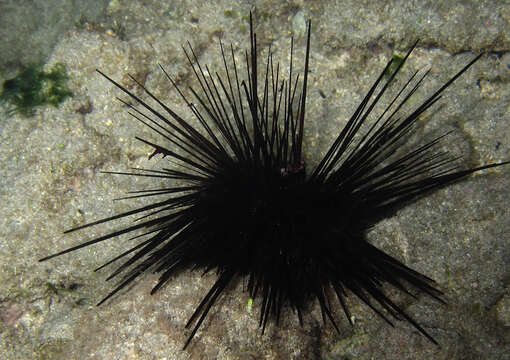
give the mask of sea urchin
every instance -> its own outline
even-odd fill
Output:
[[[242,78],[232,47],[228,50],[219,42],[224,74],[220,75],[201,65],[191,45],[184,50],[200,88],[191,90],[193,101],[187,98],[167,72],[160,67],[202,126],[196,129],[136,80],[132,78],[157,105],[153,105],[99,71],[106,78],[141,106],[141,110],[128,102],[121,100],[130,110],[131,115],[164,139],[168,145],[136,138],[155,149],[152,155],[161,154],[178,165],[157,170],[137,169],[133,172],[106,172],[112,174],[168,179],[168,186],[135,191],[130,197],[159,198],[151,204],[70,229],[67,233],[130,216],[144,214],[134,224],[41,259],[45,260],[141,229],[140,243],[100,267],[125,259],[108,278],[120,277],[119,284],[99,305],[147,271],[159,273],[160,278],[152,293],[161,288],[176,272],[189,268],[217,272],[217,280],[190,317],[187,327],[193,326],[186,348],[220,295],[235,278],[246,278],[248,294],[260,304],[260,324],[263,332],[270,317],[278,324],[282,309],[287,306],[296,311],[300,324],[306,303],[318,300],[324,321],[328,318],[337,330],[329,294],[334,294],[349,321],[351,317],[345,300],[349,293],[354,294],[391,325],[391,317],[408,321],[431,342],[437,343],[430,334],[385,294],[381,286],[386,283],[407,294],[412,289],[421,291],[440,301],[441,292],[436,288],[433,280],[417,272],[370,244],[365,238],[368,229],[409,202],[475,172],[508,163],[494,164],[463,170],[457,168],[456,159],[437,149],[444,136],[440,136],[404,154],[398,151],[408,138],[421,115],[441,98],[442,92],[482,56],[477,56],[415,109],[404,115],[401,110],[420,86],[428,73],[415,72],[371,122],[367,120],[385,94],[416,45],[412,46],[401,61],[390,60],[318,165],[308,173],[303,161],[302,150],[310,50],[310,21],[308,27],[303,80],[293,73],[292,60],[293,44],[291,40],[291,60],[287,80],[269,50],[263,72],[259,72],[256,37],[250,15],[250,50],[246,54],[246,79]],[[171,185],[173,180],[184,181],[186,186]]]

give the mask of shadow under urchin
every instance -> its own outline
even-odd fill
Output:
[[[430,341],[437,344],[433,337],[383,291],[382,285],[387,284],[413,297],[412,290],[426,293],[442,303],[441,292],[430,278],[413,270],[369,243],[366,239],[368,229],[409,202],[478,171],[510,163],[493,164],[461,170],[457,160],[437,148],[444,135],[402,154],[398,151],[409,137],[420,116],[440,99],[442,92],[482,56],[477,56],[435,92],[414,109],[405,113],[401,111],[429,73],[414,72],[380,110],[381,100],[415,47],[415,43],[400,62],[390,60],[317,166],[309,171],[304,164],[302,153],[310,53],[310,21],[308,25],[303,81],[293,70],[293,40],[287,78],[269,50],[261,71],[258,66],[257,41],[250,13],[250,49],[246,52],[244,78],[235,59],[233,47],[227,48],[219,41],[223,73],[215,73],[201,65],[191,45],[184,52],[199,85],[198,89],[189,88],[193,100],[187,98],[164,68],[159,66],[190,109],[188,114],[178,114],[132,77],[150,99],[144,100],[100,71],[102,75],[141,106],[137,107],[122,99],[131,115],[163,139],[156,143],[136,137],[154,149],[152,156],[161,154],[171,160],[172,167],[157,169],[136,169],[132,172],[105,172],[111,174],[166,179],[169,186],[133,191],[127,198],[145,197],[156,200],[148,205],[70,229],[67,233],[134,215],[142,216],[128,226],[41,259],[42,261],[141,229],[140,243],[98,268],[123,260],[107,279],[119,278],[118,286],[97,305],[105,301],[146,272],[160,273],[160,278],[151,293],[158,291],[174,274],[186,269],[198,269],[205,272],[216,271],[217,280],[191,316],[186,326],[193,328],[183,348],[187,347],[220,295],[235,278],[246,278],[249,295],[260,307],[259,323],[263,333],[269,318],[278,324],[284,307],[292,308],[302,326],[303,312],[310,301],[318,301],[324,322],[330,321],[338,332],[331,307],[340,307],[351,324],[351,316],[345,300],[352,293],[392,326],[391,319],[405,319]],[[196,130],[185,118],[193,115],[202,126]],[[173,180],[184,182],[186,186],[172,186]]]

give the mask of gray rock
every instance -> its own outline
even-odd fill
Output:
[[[146,158],[151,150],[133,137],[157,138],[132,119],[115,97],[121,94],[95,72],[97,67],[126,86],[133,85],[124,74],[133,74],[181,114],[189,113],[158,68],[160,62],[184,87],[196,85],[181,49],[189,39],[201,60],[213,69],[221,66],[217,39],[232,43],[239,57],[248,45],[246,18],[252,6],[243,3],[232,7],[228,1],[214,2],[111,1],[107,13],[112,25],[111,29],[70,28],[51,51],[47,66],[63,61],[72,77],[69,85],[76,96],[58,108],[41,108],[33,118],[12,117],[0,119],[0,200],[2,204],[0,260],[0,352],[8,359],[124,359],[394,359],[501,359],[508,354],[510,333],[506,322],[504,296],[509,283],[510,167],[480,173],[417,202],[379,224],[369,235],[374,244],[421,272],[435,279],[446,295],[447,307],[420,295],[416,301],[396,294],[397,301],[441,343],[441,348],[431,344],[405,322],[396,322],[393,330],[357,300],[350,298],[355,325],[352,329],[339,310],[340,335],[330,325],[324,326],[315,303],[301,328],[290,310],[279,328],[271,326],[264,336],[259,335],[257,303],[248,311],[248,297],[240,280],[220,299],[187,351],[180,351],[189,333],[183,326],[216,278],[186,271],[153,296],[148,295],[157,278],[149,275],[99,308],[94,306],[115,284],[103,281],[109,272],[92,273],[93,269],[130,246],[126,238],[110,241],[39,264],[36,259],[119,227],[122,223],[110,224],[63,236],[62,231],[76,225],[112,215],[146,202],[142,201],[111,201],[130,190],[156,185],[151,181],[100,174],[99,170],[125,170],[132,166],[149,167],[166,166],[166,160]],[[261,45],[271,45],[281,61],[287,64],[291,33],[296,36],[295,57],[300,69],[304,55],[304,23],[312,18],[312,51],[309,89],[305,158],[311,168],[323,154],[393,53],[403,53],[418,37],[422,41],[409,60],[403,75],[433,65],[428,81],[419,92],[423,96],[434,90],[482,50],[489,52],[453,85],[432,112],[423,119],[414,142],[455,129],[444,148],[463,155],[467,167],[510,159],[509,104],[510,94],[508,62],[510,7],[501,2],[464,1],[456,6],[447,1],[415,2],[413,6],[401,1],[300,2],[256,1],[255,6],[257,39]],[[12,36],[22,20],[1,29]]]
[[[105,20],[105,11],[109,1],[103,0],[83,0],[77,1],[57,0],[45,1],[23,0],[7,0],[0,3],[0,50],[0,68],[11,67],[36,63],[44,63],[52,52],[55,45],[69,29],[81,24],[90,23],[99,23]]]

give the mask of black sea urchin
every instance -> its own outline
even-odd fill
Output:
[[[391,325],[390,317],[407,320],[432,342],[437,343],[419,324],[385,294],[381,287],[385,282],[405,293],[414,288],[442,301],[433,280],[411,269],[367,242],[365,233],[375,223],[416,198],[465,177],[474,172],[508,163],[494,164],[463,170],[457,169],[456,159],[437,149],[443,135],[401,155],[398,150],[412,132],[420,115],[440,99],[442,92],[482,56],[476,57],[413,111],[403,115],[401,109],[410,99],[428,74],[415,72],[372,122],[367,121],[416,45],[397,63],[389,62],[318,165],[307,174],[302,157],[302,149],[310,49],[310,22],[308,26],[306,53],[302,86],[292,68],[292,41],[290,67],[287,80],[283,80],[279,64],[275,64],[270,50],[261,77],[258,70],[257,42],[250,16],[250,51],[246,53],[246,79],[242,79],[231,45],[229,57],[220,41],[224,75],[214,75],[200,64],[191,46],[185,52],[200,88],[192,89],[193,102],[185,97],[173,79],[161,68],[203,128],[198,131],[136,80],[132,78],[158,106],[153,106],[101,72],[103,76],[142,106],[142,111],[125,101],[132,116],[162,137],[174,148],[136,138],[154,148],[153,156],[160,153],[180,166],[156,170],[140,169],[134,173],[114,172],[107,173],[168,179],[168,187],[135,191],[131,197],[156,197],[161,199],[149,205],[71,229],[67,233],[133,215],[145,215],[134,224],[41,259],[45,260],[140,229],[144,231],[140,243],[101,267],[128,257],[108,278],[120,276],[120,283],[99,305],[147,271],[162,274],[152,293],[160,289],[174,273],[189,268],[216,271],[218,278],[190,318],[186,327],[194,325],[184,348],[188,345],[219,296],[235,278],[246,278],[250,297],[260,301],[260,324],[263,332],[270,317],[278,324],[284,305],[296,311],[301,325],[303,309],[309,301],[318,300],[324,321],[328,318],[337,330],[327,293],[335,294],[347,318],[351,319],[345,300],[349,293],[354,294]],[[171,185],[174,179],[186,182],[186,186]]]

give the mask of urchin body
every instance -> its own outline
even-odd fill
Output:
[[[443,91],[481,57],[474,59],[418,106],[406,112],[401,111],[429,73],[415,72],[382,108],[380,99],[385,95],[416,44],[399,63],[389,62],[318,165],[309,172],[302,159],[302,149],[310,50],[310,24],[308,30],[303,80],[301,88],[291,64],[286,81],[269,51],[261,77],[258,70],[257,43],[250,18],[250,51],[246,55],[246,76],[242,79],[231,47],[230,61],[221,42],[220,47],[224,68],[221,76],[202,67],[191,47],[185,54],[200,85],[198,90],[192,89],[193,101],[187,99],[172,78],[161,68],[201,125],[200,132],[133,78],[156,105],[151,105],[103,73],[105,77],[140,105],[140,109],[125,101],[131,115],[177,149],[137,138],[154,149],[152,156],[160,154],[171,159],[178,167],[154,170],[138,169],[134,172],[113,172],[122,175],[156,177],[168,180],[168,187],[135,191],[131,197],[157,197],[158,202],[74,228],[69,232],[134,215],[144,215],[131,225],[47,257],[43,260],[142,229],[140,243],[100,267],[128,258],[107,278],[120,277],[120,283],[100,304],[147,271],[162,274],[152,293],[163,287],[175,272],[190,268],[217,272],[218,279],[194,312],[186,326],[195,325],[184,347],[189,344],[213,305],[234,278],[247,278],[247,291],[260,305],[260,324],[264,330],[270,317],[278,323],[283,308],[287,306],[296,311],[301,324],[303,312],[310,301],[318,301],[325,322],[328,318],[336,329],[331,299],[335,297],[350,322],[351,317],[345,300],[349,293],[354,294],[391,325],[389,318],[404,318],[431,341],[436,340],[385,294],[382,285],[386,283],[407,294],[413,289],[424,292],[440,301],[441,292],[435,288],[433,280],[413,270],[370,244],[366,239],[368,229],[409,202],[478,171],[508,163],[492,164],[460,171],[456,160],[437,148],[444,135],[405,153],[399,151],[421,115],[439,100]],[[172,180],[183,180],[187,186],[175,187]],[[367,120],[376,113],[375,120]]]

